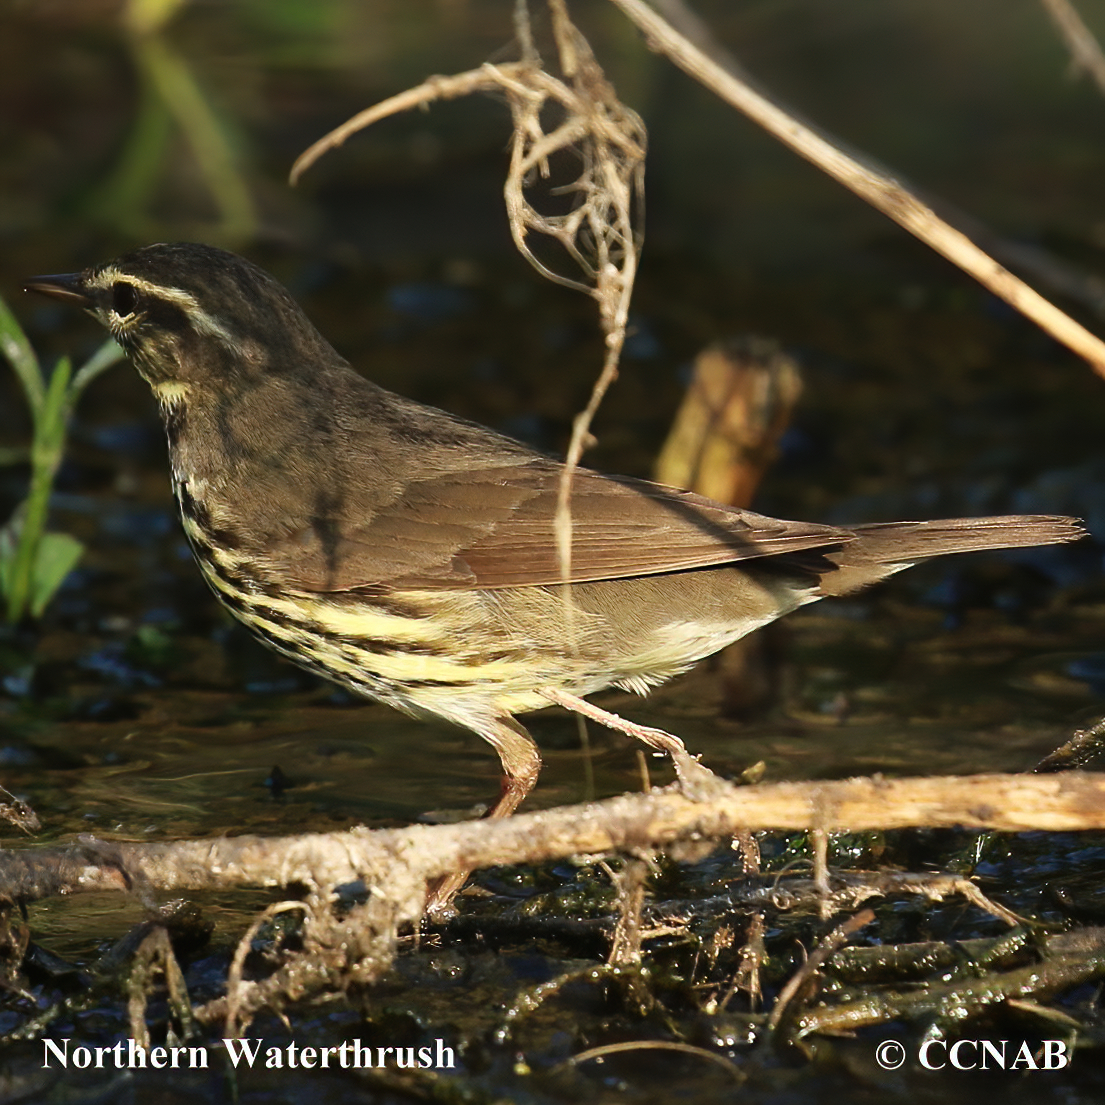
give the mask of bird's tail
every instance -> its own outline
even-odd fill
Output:
[[[1059,516],[997,516],[993,517],[867,524],[848,527],[856,538],[826,557],[838,565],[838,569],[822,576],[820,588],[824,595],[841,595],[874,582],[919,562],[940,555],[981,550],[1033,546],[1070,542],[1083,537],[1086,532],[1076,519]]]

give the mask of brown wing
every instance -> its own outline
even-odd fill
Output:
[[[500,588],[560,582],[553,527],[562,464],[495,432],[388,393],[340,365],[329,373],[314,374],[312,388],[326,392],[325,418],[305,428],[302,413],[320,405],[284,379],[269,382],[264,395],[265,435],[257,435],[226,464],[199,475],[223,488],[210,523],[217,529],[235,525],[234,537],[252,571],[274,583],[325,593],[371,588]],[[572,581],[579,582],[663,573],[807,549],[838,549],[853,537],[834,527],[779,521],[725,507],[704,498],[643,481],[609,477],[579,469],[573,483]],[[253,418],[240,434],[257,426]]]
[[[283,579],[309,591],[340,591],[381,585],[391,588],[498,588],[559,583],[561,579],[553,530],[561,465],[543,458],[526,463],[439,472],[405,483],[389,502],[375,502],[369,515],[332,517],[270,545],[266,556]],[[695,495],[643,481],[605,476],[579,469],[573,483],[572,581],[579,582],[664,573],[807,549],[838,548],[853,538],[848,532],[831,527],[783,521],[725,507]]]

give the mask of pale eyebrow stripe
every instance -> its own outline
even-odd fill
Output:
[[[210,335],[230,346],[236,346],[236,339],[225,327],[201,307],[195,296],[183,290],[159,284],[122,272],[110,264],[89,278],[87,282],[91,287],[106,290],[116,283],[127,283],[138,291],[181,308],[197,331]]]

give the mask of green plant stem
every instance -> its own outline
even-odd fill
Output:
[[[31,602],[33,572],[45,524],[55,475],[62,459],[69,402],[69,389],[71,366],[68,358],[62,358],[55,367],[42,403],[36,413],[30,490],[26,500],[16,555],[9,580],[7,618],[12,623],[19,620]]]
[[[204,179],[221,210],[224,227],[233,234],[249,235],[254,231],[256,222],[251,196],[238,168],[232,144],[225,128],[209,104],[186,62],[157,34],[134,36],[136,58],[150,83],[187,137]]]
[[[19,378],[36,423],[44,400],[45,389],[37,357],[18,323],[7,304],[0,297],[0,348]]]

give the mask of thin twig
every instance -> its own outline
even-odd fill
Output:
[[[1100,45],[1070,0],[1040,0],[1065,43],[1071,56],[1071,65],[1074,76],[1085,72],[1105,95],[1105,56]]]
[[[257,916],[238,942],[229,970],[226,984],[224,1034],[228,1038],[237,1038],[241,1033],[243,1026],[239,1023],[245,996],[245,987],[252,984],[245,983],[242,976],[247,955],[252,949],[252,942],[264,924],[280,914],[294,910],[309,912],[307,903],[299,901],[282,901],[272,903]]]
[[[304,172],[314,164],[325,153],[339,147],[354,134],[387,117],[441,100],[453,99],[479,92],[492,90],[500,81],[508,81],[531,68],[529,62],[517,62],[494,66],[489,65],[457,75],[431,77],[415,88],[409,89],[360,112],[315,142],[296,159],[289,175],[290,183],[296,184]]]
[[[620,1053],[653,1050],[663,1050],[674,1051],[700,1058],[722,1067],[739,1083],[746,1081],[746,1076],[733,1061],[716,1052],[679,1041],[651,1040],[630,1040],[598,1046],[576,1054],[568,1059],[566,1063],[574,1066],[589,1061]]]
[[[895,179],[871,165],[864,164],[723,67],[677,31],[642,0],[610,0],[647,34],[651,46],[709,89],[755,121],[792,150],[827,173],[980,282],[987,289],[1010,304],[1057,340],[1085,359],[1099,375],[1105,376],[1105,343],[1059,309],[985,253],[965,235],[945,222]]]
[[[769,1028],[776,1029],[788,1007],[794,1000],[799,991],[823,963],[857,931],[875,919],[875,911],[867,909],[846,920],[826,936],[787,981],[780,992],[768,1020]]]

